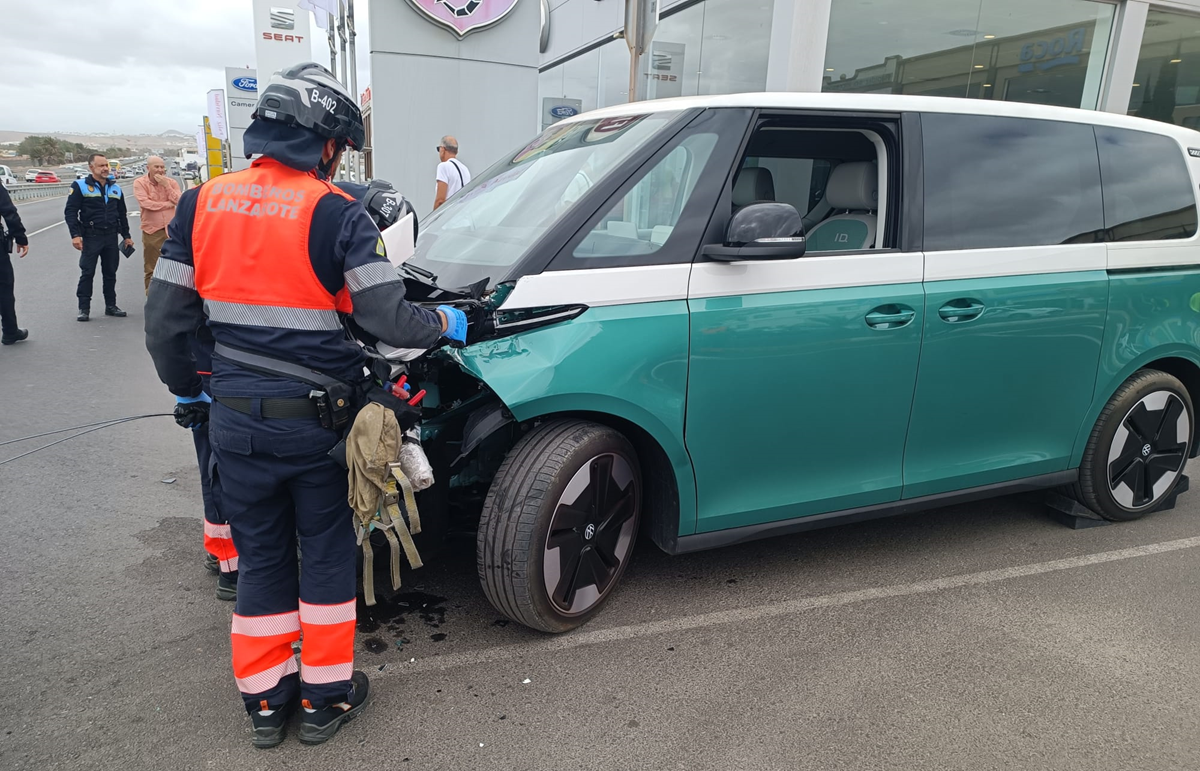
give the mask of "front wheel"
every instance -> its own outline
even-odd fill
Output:
[[[581,420],[563,419],[542,424],[518,442],[503,462],[485,500],[477,540],[477,567],[482,587],[491,604],[507,617],[539,631],[560,633],[580,626],[597,613],[623,574],[632,552],[638,528],[641,499],[641,477],[637,457],[628,439],[612,428]]]
[[[1123,384],[1103,410],[1089,439],[1082,461],[1076,495],[1080,501],[1106,519],[1117,521],[1135,520],[1152,511],[1167,499],[1182,477],[1191,446],[1194,421],[1192,401],[1182,383],[1172,375],[1156,370],[1141,370]]]

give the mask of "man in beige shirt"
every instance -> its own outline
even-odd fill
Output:
[[[144,283],[147,291],[167,235],[167,226],[173,217],[181,193],[177,182],[167,175],[165,163],[161,157],[153,156],[147,160],[147,173],[134,181],[134,194],[139,203],[144,257]]]

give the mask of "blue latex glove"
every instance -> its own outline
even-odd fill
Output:
[[[176,396],[177,404],[189,404],[201,402],[211,404],[212,400],[211,396],[205,392],[202,391],[197,397],[190,397]]]
[[[210,406],[212,399],[208,394],[202,391],[198,396],[190,397],[176,396],[177,403],[174,412],[175,422],[182,427],[195,430],[208,423]]]
[[[441,305],[436,309],[445,314],[447,321],[447,329],[444,336],[452,341],[465,345],[468,325],[465,313],[451,306],[445,305]]]

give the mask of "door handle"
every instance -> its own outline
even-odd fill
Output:
[[[986,306],[978,301],[964,298],[950,301],[941,307],[938,312],[940,318],[948,323],[959,323],[974,320],[983,314]]]
[[[866,315],[865,320],[868,326],[875,329],[893,329],[902,327],[912,322],[916,315],[915,310],[900,305],[888,305],[879,307]]]

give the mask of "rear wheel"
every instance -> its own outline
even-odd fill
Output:
[[[1133,521],[1152,511],[1167,499],[1182,477],[1191,446],[1194,422],[1192,402],[1184,386],[1173,376],[1157,370],[1142,370],[1121,386],[1100,415],[1084,453],[1076,493],[1079,500],[1105,518],[1114,521]]]
[[[485,501],[477,539],[477,566],[483,590],[495,608],[510,618],[537,630],[558,633],[580,626],[597,613],[621,577],[630,559],[637,532],[641,499],[641,477],[636,455],[630,443],[615,429],[581,420],[557,420],[537,427],[511,450],[498,472]]]

